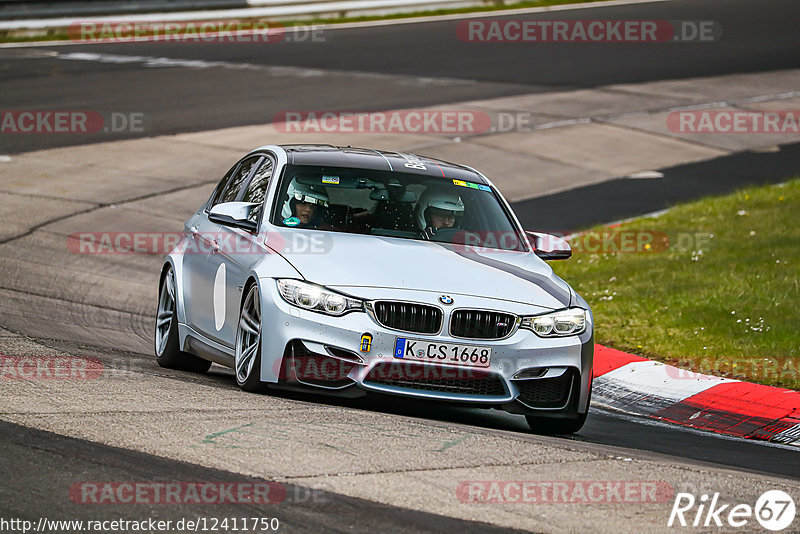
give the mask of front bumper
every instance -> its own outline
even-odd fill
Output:
[[[381,326],[369,312],[354,312],[338,317],[302,310],[286,303],[278,294],[274,280],[261,278],[263,335],[261,379],[265,382],[286,382],[336,392],[357,390],[499,408],[516,413],[550,414],[556,416],[584,413],[587,409],[592,372],[593,344],[591,313],[586,331],[580,335],[563,338],[541,338],[529,331],[516,328],[510,336],[499,340],[467,339],[451,337],[448,331],[449,313],[457,308],[441,305],[436,294],[395,289],[359,290],[359,297],[425,303],[439,308],[444,312],[443,328],[435,335],[402,332]],[[492,347],[490,367],[483,369],[405,360],[394,356],[395,345],[398,337],[417,340]],[[542,313],[542,309],[535,306],[463,295],[452,295],[460,308],[489,309],[519,315]],[[369,334],[372,339],[369,351],[360,350],[363,334]]]

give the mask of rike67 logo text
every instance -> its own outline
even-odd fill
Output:
[[[699,499],[690,493],[677,493],[667,525],[671,527],[739,527],[750,527],[746,529],[751,532],[754,527],[752,520],[754,519],[764,528],[771,531],[781,531],[792,525],[795,517],[795,504],[791,496],[782,490],[771,490],[762,494],[757,500],[754,506],[747,504],[721,504],[719,492],[712,495],[702,494]]]

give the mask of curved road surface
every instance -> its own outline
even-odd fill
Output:
[[[660,2],[511,16],[515,19],[714,20],[722,29],[721,40],[709,43],[562,43],[538,44],[461,42],[456,36],[457,20],[346,29],[325,30],[320,41],[265,43],[117,43],[0,50],[3,109],[51,109],[56,103],[64,109],[143,112],[151,118],[144,136],[271,122],[277,113],[289,110],[371,110],[408,108],[527,93],[727,74],[769,71],[800,67],[800,34],[795,30],[800,8],[794,0],[675,0]],[[20,136],[2,139],[0,154],[54,146],[86,143],[85,136]],[[99,54],[109,56],[104,61],[47,57],[41,55]],[[119,134],[97,133],[91,141],[119,139]],[[314,75],[314,69],[321,69],[327,76]]]
[[[134,221],[157,228],[179,224],[212,187],[179,165],[164,174],[169,184],[145,180],[113,185],[115,152],[110,149],[97,179],[56,191],[32,191],[30,199],[0,213],[6,230],[29,216],[39,221],[27,231],[6,233],[0,241],[0,342],[7,356],[66,354],[99,359],[106,371],[100,385],[7,382],[0,397],[0,452],[7,482],[0,487],[0,516],[80,518],[157,516],[166,520],[195,515],[258,514],[273,508],[115,506],[99,509],[65,498],[77,480],[205,480],[248,481],[270,477],[287,483],[288,499],[273,512],[295,530],[420,531],[488,531],[490,525],[465,521],[463,511],[451,511],[452,488],[437,488],[435,480],[457,472],[461,478],[539,476],[552,480],[606,477],[671,480],[674,490],[739,491],[744,499],[780,484],[796,490],[800,472],[796,449],[735,440],[597,411],[575,438],[551,438],[528,434],[523,419],[493,412],[381,399],[348,402],[282,392],[256,398],[237,391],[229,372],[215,367],[209,375],[195,376],[158,369],[151,354],[152,312],[159,258],[146,256],[79,256],[62,246],[68,233]],[[538,45],[534,54],[528,46],[466,44],[454,39],[455,22],[446,21],[327,31],[325,43],[194,45],[171,44],[38,46],[0,49],[4,109],[85,109],[142,111],[154,118],[146,136],[267,122],[283,109],[389,109],[569,88],[800,67],[800,36],[795,28],[800,8],[794,1],[707,0],[663,2],[524,16],[553,18],[712,19],[722,24],[723,40],[713,44],[615,45]],[[767,183],[790,176],[795,146],[776,155],[734,156],[675,170],[689,177],[714,169],[760,168]],[[13,154],[87,141],[57,136],[0,137],[0,154]],[[483,508],[469,519],[534,530],[550,528],[553,516],[507,519]],[[562,217],[558,230],[631,214],[629,204]],[[604,507],[608,525],[652,527],[632,510]],[[414,495],[409,477],[428,482],[434,510],[427,510]],[[567,528],[586,527],[578,515],[554,508],[555,521]],[[152,58],[211,61],[152,67]],[[656,514],[664,525],[671,502],[638,514]],[[583,189],[570,193],[588,206],[597,190]],[[331,488],[312,499],[295,497],[308,487]],[[2,175],[3,183],[36,179],[35,164],[24,177]],[[400,492],[391,499],[374,497],[387,483]],[[53,200],[51,215],[36,209],[36,201]],[[159,175],[143,155],[143,175]],[[526,206],[552,207],[551,201],[531,199]],[[654,198],[653,191],[634,190],[627,195]],[[736,185],[728,182],[710,186],[713,193]],[[308,68],[325,70],[325,84]],[[412,450],[435,451],[420,459]],[[320,427],[328,437],[317,443]],[[458,446],[472,442],[467,453]],[[109,140],[102,133],[90,140]]]

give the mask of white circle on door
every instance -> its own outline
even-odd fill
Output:
[[[225,263],[221,263],[219,266],[215,277],[213,295],[213,300],[215,327],[217,331],[220,331],[224,325],[226,313],[226,267]]]

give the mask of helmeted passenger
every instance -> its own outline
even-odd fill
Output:
[[[418,224],[423,231],[430,229],[434,231],[444,228],[452,228],[464,213],[464,205],[460,197],[454,192],[438,188],[430,188],[423,193],[418,202],[415,211]]]
[[[325,215],[324,210],[329,206],[330,200],[326,191],[320,186],[305,184],[293,180],[287,190],[288,198],[284,204],[281,214],[284,219],[284,225],[302,228],[317,228],[324,219]],[[291,219],[297,219],[297,221],[286,222]]]

